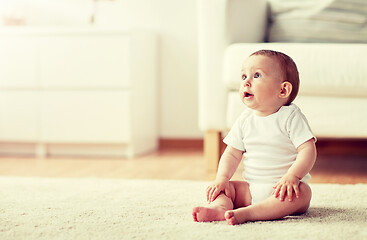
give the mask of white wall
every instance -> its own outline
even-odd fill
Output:
[[[117,26],[126,26],[126,27],[147,29],[158,33],[160,38],[160,101],[160,138],[198,138],[203,136],[198,127],[198,112],[197,51],[196,0],[118,0],[113,2],[103,1],[99,3],[96,16],[96,25]]]
[[[146,28],[154,31],[158,33],[160,37],[160,115],[160,136],[163,138],[186,138],[201,137],[202,135],[198,128],[198,111],[197,54],[196,1],[197,0],[129,0],[127,6],[128,13],[125,20],[131,27]]]
[[[202,134],[198,127],[198,112],[197,52],[196,0],[124,0],[104,1],[100,0],[96,12],[95,25],[102,26],[116,26],[146,29],[158,33],[160,40],[160,66],[159,73],[160,77],[159,96],[160,110],[159,114],[160,130],[160,138],[201,138]],[[82,25],[89,13],[93,11],[93,0],[52,0],[54,4],[50,5],[50,0],[33,0],[32,4],[38,5],[38,7],[31,6],[28,0],[2,0],[3,3],[12,1],[25,4],[19,4],[15,7],[21,10],[20,14],[24,14],[26,24],[48,25],[52,23],[58,25],[63,23],[62,15],[68,16],[64,21],[71,26],[70,17],[77,20],[78,24]],[[57,6],[59,10],[46,11],[39,6]],[[0,11],[5,9],[4,4],[0,5]],[[8,7],[7,14],[11,14],[12,9]],[[79,10],[80,16],[74,16]],[[67,8],[71,4],[73,8]]]

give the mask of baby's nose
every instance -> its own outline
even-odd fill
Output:
[[[246,86],[249,87],[251,86],[251,84],[249,80],[250,79],[246,79],[243,83],[243,86],[246,87]]]

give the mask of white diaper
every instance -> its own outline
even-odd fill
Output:
[[[258,203],[270,197],[275,189],[272,187],[277,184],[275,183],[249,183],[249,187],[252,199],[252,204]],[[305,178],[300,181],[307,184],[308,182],[307,183],[308,178]]]
[[[258,203],[266,199],[271,196],[274,190],[273,187],[276,183],[250,183],[249,186],[250,191],[252,199],[252,204]]]

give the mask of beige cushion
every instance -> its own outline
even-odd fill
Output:
[[[233,90],[238,89],[241,79],[240,71],[243,61],[252,53],[261,49],[270,49],[283,52],[291,56],[296,63],[299,71],[301,84],[300,91],[300,95],[314,95],[346,97],[367,97],[367,70],[365,58],[367,55],[367,44],[333,44],[311,43],[243,43],[239,44],[233,44],[226,48],[224,61],[223,78],[228,89]]]
[[[367,125],[363,123],[367,116],[367,98],[343,98],[335,97],[313,96],[298,96],[294,102],[298,106],[300,107],[302,111],[306,116],[313,132],[318,137],[350,137],[365,138],[367,135]],[[237,91],[233,91],[228,94],[227,119],[226,129],[230,129],[237,118],[246,107],[242,102]]]

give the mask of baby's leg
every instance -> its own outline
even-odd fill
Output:
[[[193,217],[194,221],[199,222],[223,221],[225,220],[225,219],[224,215],[227,210],[231,210],[233,209],[233,205],[232,200],[223,193],[220,193],[216,199],[205,207],[195,207],[192,212]]]
[[[227,210],[231,210],[235,207],[242,206],[240,207],[248,206],[251,201],[251,197],[249,193],[249,189],[247,183],[243,181],[230,181],[230,195],[229,197],[222,193],[212,202],[205,207],[194,207],[192,214],[195,221],[200,222],[220,221],[224,221],[225,219],[224,215]]]
[[[273,196],[273,195],[262,202],[246,207],[240,208],[232,211],[228,211],[224,214],[228,224],[232,225],[239,224],[249,221],[268,220],[272,220],[279,219],[286,216],[294,214],[300,214],[306,212],[309,206],[311,198],[311,190],[309,186],[301,181],[300,188],[300,198],[294,198],[293,201],[289,201],[286,197],[284,201],[281,201]]]

